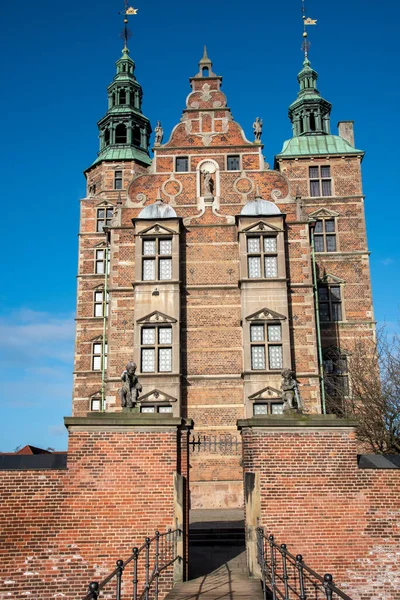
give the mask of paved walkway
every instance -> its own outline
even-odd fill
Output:
[[[260,580],[250,579],[242,575],[231,570],[229,563],[226,563],[216,570],[209,574],[175,586],[164,600],[262,600],[263,597]]]

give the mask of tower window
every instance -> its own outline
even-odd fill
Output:
[[[316,252],[336,252],[337,248],[336,239],[336,227],[335,218],[329,219],[321,219],[317,220],[315,227],[314,234],[314,243]]]
[[[107,293],[106,299],[106,303],[104,303],[104,291],[94,291],[94,317],[101,317],[105,316],[108,317],[109,294]]]
[[[143,257],[142,277],[144,281],[150,281],[159,280],[163,281],[172,279],[172,238],[150,238],[148,239],[143,239],[142,253]]]
[[[160,373],[172,371],[172,328],[169,326],[143,326],[141,332],[141,370],[143,373],[150,372],[156,372]]]
[[[141,133],[140,128],[136,126],[136,127],[133,128],[132,133],[132,143],[137,146],[140,147],[141,145]]]
[[[333,322],[342,321],[342,300],[341,287],[338,285],[321,285],[318,287],[319,317],[321,322]]]
[[[119,170],[114,172],[114,189],[118,189],[118,190],[122,189],[123,186],[122,185],[123,181],[122,176],[122,170]]]
[[[310,129],[311,131],[315,131],[316,129],[316,124],[315,117],[313,113],[311,113],[310,116]]]
[[[176,172],[188,172],[189,170],[189,161],[188,157],[176,157]]]
[[[203,67],[202,70],[202,76],[205,77],[209,77],[209,68],[207,67]]]
[[[115,130],[115,141],[117,144],[122,143],[126,143],[127,141],[127,129],[125,125],[123,124],[118,124]]]
[[[119,92],[119,104],[121,105],[125,105],[126,103],[126,97],[127,99],[126,91],[123,89],[122,88]]]
[[[227,170],[232,171],[240,170],[240,156],[238,155],[227,156]]]
[[[106,258],[106,250],[104,249],[99,249],[95,251],[95,273],[98,274],[105,274],[106,262],[107,261],[107,272],[109,275],[110,271],[110,263],[109,252],[107,252],[107,260]]]
[[[277,250],[277,240],[275,236],[250,236],[247,238],[248,272],[248,278],[276,278],[278,275]]]
[[[311,166],[309,168],[310,190],[310,197],[328,196],[332,196],[332,186],[331,173],[330,166]]]
[[[265,370],[268,358],[268,370],[277,370],[282,369],[283,362],[281,325],[269,323],[250,324],[251,361],[251,370]]]
[[[103,228],[106,226],[110,226],[113,215],[113,211],[114,211],[113,207],[106,207],[97,209],[96,224],[96,232],[103,232]]]
[[[110,144],[110,131],[109,129],[105,129],[104,134],[104,145],[107,146]]]
[[[101,371],[103,365],[102,356],[103,354],[102,341],[93,343],[92,350],[92,371]],[[108,345],[109,344],[105,343],[104,348],[104,368],[107,368],[107,361]]]
[[[323,358],[325,389],[327,396],[327,407],[329,412],[338,413],[343,412],[344,406],[343,400],[350,394],[348,363],[347,356],[339,350],[331,348],[323,352]]]

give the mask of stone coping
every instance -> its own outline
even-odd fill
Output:
[[[94,426],[131,427],[175,427],[180,428],[184,427],[191,428],[194,422],[190,419],[185,419],[181,417],[174,417],[167,415],[144,413],[136,413],[118,412],[116,413],[101,413],[94,415],[90,413],[85,417],[64,417],[64,423],[67,429],[70,427],[90,427]]]
[[[349,419],[340,419],[335,415],[323,415],[321,414],[309,415],[290,413],[285,415],[265,415],[256,416],[246,419],[239,419],[237,422],[237,428],[240,430],[244,428],[353,428],[357,426],[357,421]]]

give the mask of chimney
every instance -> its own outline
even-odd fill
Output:
[[[337,124],[339,136],[346,140],[348,142],[349,142],[352,147],[355,147],[354,138],[354,121],[341,121]]]

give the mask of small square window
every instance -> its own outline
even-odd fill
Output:
[[[92,398],[91,401],[91,411],[100,411],[101,407],[101,402],[100,398]]]
[[[172,349],[170,348],[159,348],[158,364],[159,368],[159,372],[171,372],[172,370]]]
[[[189,170],[189,161],[188,157],[176,157],[176,172],[188,172]]]
[[[172,344],[172,331],[171,327],[159,327],[159,344],[164,345],[168,345]]]
[[[249,254],[258,253],[260,252],[260,238],[258,237],[248,237],[247,240],[247,251]]]
[[[250,257],[252,256],[248,257],[248,268],[249,278],[261,278],[261,261],[260,257]]]
[[[156,280],[155,265],[155,260],[153,259],[144,259],[143,262],[143,280],[146,281]]]
[[[336,252],[336,236],[334,235],[328,235],[330,236],[326,236],[326,248],[327,252]]]
[[[331,176],[330,166],[322,166],[321,169],[321,177],[324,178],[330,178]]]
[[[268,278],[272,278],[277,277],[277,258],[275,257],[266,256],[264,257],[265,263],[265,277]]]
[[[122,177],[122,171],[119,170],[114,172],[114,189],[118,189],[118,190],[122,189],[122,182],[123,184]]]
[[[310,179],[314,179],[319,178],[319,170],[318,166],[312,166],[314,167],[309,167],[309,177]]]
[[[253,404],[253,414],[256,415],[264,415],[268,414],[268,405],[266,402],[265,404],[257,403],[258,404]]]
[[[263,342],[264,340],[264,325],[251,325],[250,328],[250,336],[251,342]]]
[[[172,406],[160,406],[158,407],[158,411],[161,415],[162,414],[172,413]]]
[[[153,327],[143,327],[142,330],[142,344],[145,345],[155,345],[155,328]]]
[[[172,253],[172,240],[170,239],[160,239],[159,244],[159,254],[162,255],[171,255]]]
[[[155,372],[155,351],[154,349],[150,349],[142,348],[142,356],[141,354],[142,362],[142,372]]]
[[[150,240],[143,240],[143,255],[149,255],[154,256],[156,253],[156,241],[157,240],[154,239]]]
[[[271,342],[275,342],[279,341],[279,343],[282,339],[281,332],[281,326],[279,325],[268,325],[268,341]]]
[[[255,345],[251,347],[251,361],[252,365],[251,365],[253,370],[265,370],[265,347],[263,346],[255,346]]]
[[[162,280],[171,280],[172,278],[172,260],[169,258],[164,258],[159,260],[159,279]]]
[[[155,413],[155,406],[142,406],[141,409],[141,413]]]
[[[240,170],[240,156],[238,155],[227,156],[227,170],[231,171]]]
[[[335,232],[335,220],[333,219],[329,219],[325,220],[325,230],[327,233],[331,233]]]
[[[264,252],[267,253],[276,253],[277,251],[277,242],[275,237],[264,237]]]
[[[282,359],[282,346],[272,346],[272,345],[268,347],[269,355],[269,367],[271,370],[282,369],[283,360]]]
[[[283,414],[283,403],[271,403],[271,414]]]

